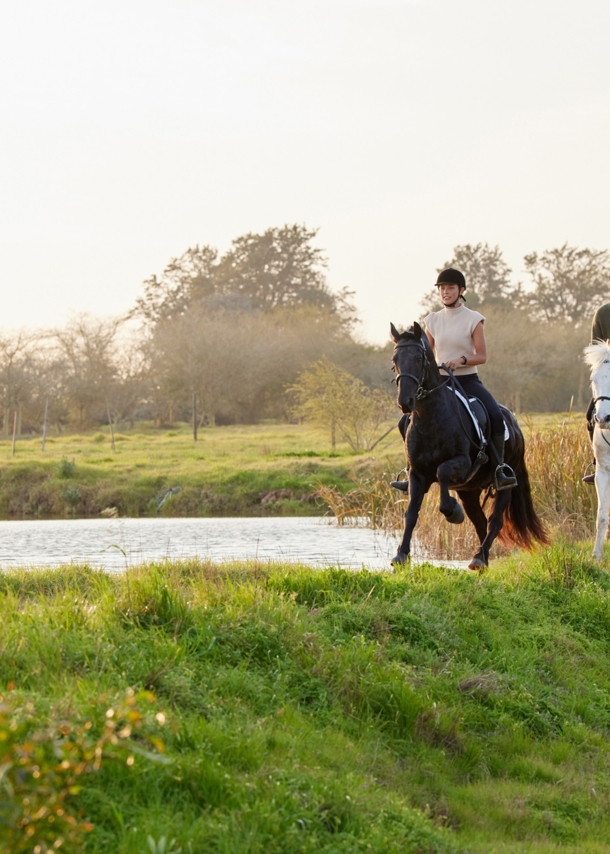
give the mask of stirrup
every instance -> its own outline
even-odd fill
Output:
[[[497,491],[513,488],[517,486],[517,478],[512,468],[507,464],[505,463],[497,466],[494,475],[494,486]]]
[[[408,493],[409,487],[409,480],[403,480],[399,478],[403,473],[408,476],[408,471],[406,468],[398,472],[397,479],[390,482],[390,486],[404,493]]]
[[[582,479],[582,483],[593,484],[595,483],[596,461],[592,461],[587,467],[585,471],[588,472]],[[590,473],[589,469],[593,469]]]

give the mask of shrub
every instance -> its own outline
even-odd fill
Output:
[[[58,477],[61,479],[69,479],[73,477],[75,472],[76,466],[74,459],[70,460],[63,456],[59,464],[58,473]]]

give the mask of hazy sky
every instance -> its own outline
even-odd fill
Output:
[[[318,244],[328,252],[330,286],[354,288],[367,340],[384,342],[390,321],[408,323],[420,314],[418,303],[456,243],[498,243],[517,276],[523,279],[522,255],[565,243],[602,249],[610,246],[608,176],[610,157],[609,60],[610,4],[605,0],[299,0],[0,0],[0,141],[2,327],[61,323],[73,310],[116,315],[132,306],[144,279],[194,243],[210,243],[223,251],[240,234],[296,222],[319,228]]]

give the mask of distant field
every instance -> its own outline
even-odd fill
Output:
[[[218,515],[317,515],[328,509],[315,495],[320,484],[345,493],[364,478],[375,476],[385,482],[404,465],[404,453],[398,430],[394,430],[370,453],[354,454],[347,444],[339,442],[333,452],[328,432],[308,425],[269,424],[204,428],[195,444],[186,424],[171,430],[155,430],[145,424],[115,435],[116,451],[112,451],[108,429],[76,435],[48,437],[43,453],[40,437],[17,441],[15,458],[11,454],[11,442],[0,441],[0,518],[92,516],[113,507],[121,515],[213,516]],[[546,454],[562,455],[580,467],[572,479],[577,480],[588,454],[583,413],[537,413],[518,416],[532,452],[538,447],[539,464],[544,467]],[[571,436],[578,443],[579,451],[560,449]],[[175,486],[181,489],[159,506],[165,492]],[[381,431],[392,426],[391,420]]]
[[[187,425],[171,430],[137,429],[115,435],[116,451],[112,451],[108,430],[78,435],[49,437],[43,453],[40,438],[18,441],[14,459],[11,455],[11,442],[0,442],[0,517],[93,516],[108,508],[116,508],[121,515],[211,516],[216,515],[307,515],[324,513],[324,507],[314,498],[319,482],[344,490],[350,488],[350,478],[382,460],[401,458],[401,441],[396,429],[372,453],[355,455],[347,445],[339,443],[332,452],[328,432],[304,425],[276,424],[270,425],[214,427],[201,430],[196,444]],[[180,486],[182,490],[157,507],[167,489]]]
[[[519,422],[526,436],[531,432],[562,429],[566,428],[570,429],[586,431],[585,418],[585,412],[573,412],[551,413],[522,413],[517,416]]]

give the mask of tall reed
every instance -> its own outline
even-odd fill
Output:
[[[526,458],[535,508],[551,532],[579,540],[593,536],[595,521],[596,495],[594,487],[582,483],[583,473],[592,459],[591,447],[582,421],[567,416],[565,421],[556,426],[537,429],[525,418],[522,426],[526,440]],[[399,533],[403,527],[407,501],[388,485],[403,462],[399,459],[389,458],[379,462],[364,474],[354,476],[354,488],[345,493],[335,488],[320,486],[318,494],[341,524],[361,524]],[[474,529],[468,521],[463,525],[448,525],[438,511],[438,487],[435,483],[423,503],[415,533],[414,554],[433,558],[460,559],[470,557],[478,542]],[[501,546],[495,545],[496,552],[504,551]]]

